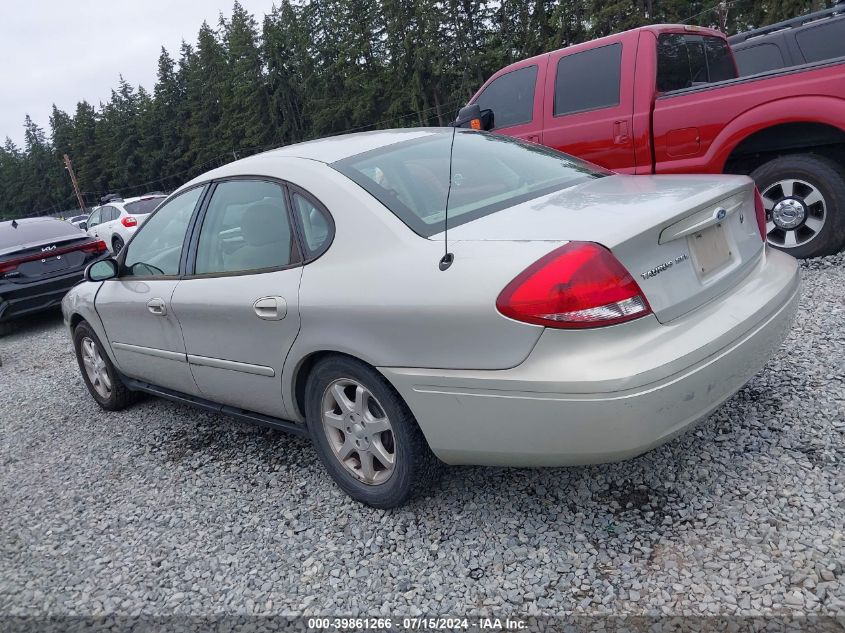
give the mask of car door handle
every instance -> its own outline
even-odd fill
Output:
[[[258,298],[253,304],[253,308],[257,316],[264,320],[280,320],[286,317],[287,309],[287,305],[284,298],[276,296]]]
[[[149,311],[153,314],[160,316],[166,315],[166,305],[163,299],[159,298],[154,298],[149,300],[146,305]]]

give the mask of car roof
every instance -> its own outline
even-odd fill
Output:
[[[272,173],[278,169],[278,158],[292,158],[308,160],[329,164],[362,153],[401,142],[434,135],[451,133],[452,128],[414,128],[410,129],[393,129],[354,133],[335,136],[294,144],[271,150],[229,163],[205,173],[184,184],[178,191],[182,191],[198,183],[206,182],[212,179],[245,174]]]

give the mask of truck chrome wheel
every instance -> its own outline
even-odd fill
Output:
[[[766,211],[766,229],[768,242],[782,248],[793,248],[808,243],[816,237],[824,226],[827,216],[827,204],[819,189],[806,181],[794,179],[783,179],[770,185],[761,193]]]
[[[92,339],[88,337],[83,337],[81,344],[82,362],[89,380],[91,384],[99,395],[107,400],[111,395],[112,385],[105,362],[98,351],[97,346]]]
[[[343,378],[333,381],[325,390],[322,400],[322,425],[335,457],[355,478],[368,485],[377,485],[386,482],[394,472],[396,457],[395,439],[391,423],[377,399],[365,386],[355,380]]]

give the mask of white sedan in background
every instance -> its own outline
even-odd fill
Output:
[[[146,220],[148,216],[165,198],[165,194],[151,194],[143,196],[124,199],[114,199],[103,205],[95,208],[82,228],[90,235],[104,241],[112,252],[117,255],[138,227]]]

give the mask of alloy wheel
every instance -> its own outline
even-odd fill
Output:
[[[393,474],[396,463],[396,451],[395,438],[390,420],[379,402],[368,388],[353,379],[341,378],[330,383],[323,394],[321,411],[322,425],[334,455],[346,471],[365,484],[376,485],[386,482]]]
[[[84,337],[81,342],[82,362],[89,380],[94,389],[102,398],[107,399],[111,396],[112,385],[105,362],[100,354],[96,344],[90,337]]]
[[[782,248],[794,248],[808,243],[818,235],[824,226],[827,218],[827,202],[817,187],[805,181],[794,179],[785,179],[772,183],[761,192],[766,214],[766,232],[769,243]]]

